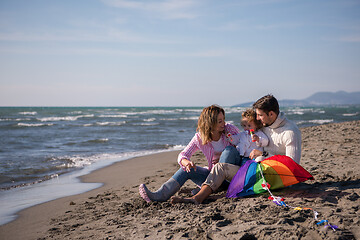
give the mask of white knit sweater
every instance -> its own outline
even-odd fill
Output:
[[[264,150],[270,154],[266,157],[258,157],[256,160],[258,161],[274,155],[285,155],[293,159],[296,163],[300,164],[301,152],[301,133],[296,124],[286,118],[283,112],[280,113],[274,123],[270,126],[262,129],[264,133],[268,136],[269,142],[268,146],[264,147]]]

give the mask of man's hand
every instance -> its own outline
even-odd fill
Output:
[[[249,158],[252,159],[254,159],[260,156],[262,156],[263,152],[262,154],[262,151],[254,149],[254,151],[253,149],[249,155]]]

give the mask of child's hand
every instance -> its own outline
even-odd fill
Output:
[[[253,142],[259,142],[259,138],[256,134],[252,134],[252,136],[251,137]]]

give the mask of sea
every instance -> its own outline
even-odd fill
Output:
[[[183,149],[193,136],[196,130],[197,121],[203,107],[0,107],[0,225],[7,223],[15,219],[17,212],[31,206],[58,198],[84,192],[101,186],[101,183],[82,183],[78,178],[97,169],[107,166],[113,163],[137,157],[161,152],[179,150]],[[356,120],[360,120],[360,105],[346,105],[342,106],[292,107],[281,108],[288,118],[301,127]],[[240,117],[245,108],[239,107],[225,107],[226,121],[235,125],[241,130]],[[176,161],[175,158],[168,161]]]

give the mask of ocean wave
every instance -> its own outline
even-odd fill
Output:
[[[303,121],[298,121],[297,124],[299,125],[309,123],[322,125],[321,124],[331,123],[334,122],[334,119],[317,119],[313,120]]]
[[[175,114],[179,114],[177,113],[179,112],[174,109],[168,110],[170,109],[159,109],[155,110],[150,110],[134,112],[123,112],[123,114],[128,115],[162,115]]]
[[[322,124],[334,122],[334,119],[323,119],[321,120],[310,120],[309,122],[316,124]]]
[[[195,116],[191,117],[182,117],[178,119],[183,120],[191,120],[194,121],[192,120],[198,121],[199,117],[198,116]]]
[[[192,113],[201,113],[203,109],[201,108],[197,109],[177,109],[177,111],[194,112]]]
[[[156,118],[150,118],[148,119],[143,119],[143,121],[148,122],[152,122],[156,120]]]
[[[234,107],[230,108],[225,107],[224,109],[226,114],[240,113],[244,112],[247,108],[243,107],[238,107],[232,108]]]
[[[96,122],[96,125],[103,126],[120,126],[126,124],[126,121],[122,121],[120,122]],[[87,125],[88,126],[90,125],[86,124],[83,126]]]
[[[307,113],[317,113],[324,114],[325,112],[324,110],[317,108],[301,108],[297,107],[293,108],[290,107],[285,110],[285,113],[288,115],[303,115]]]
[[[123,114],[119,114],[121,115],[100,115],[97,117],[102,118],[125,118],[129,115]]]
[[[345,113],[341,115],[348,117],[355,116],[356,116],[360,113],[357,112],[355,113]]]
[[[43,123],[45,124],[39,123],[35,123],[31,124],[25,123],[18,123],[17,126],[24,127],[38,127],[51,126],[55,124],[52,123]]]
[[[165,121],[177,121],[180,119],[178,118],[162,118],[158,120]]]
[[[86,143],[104,143],[109,141],[109,139],[107,138],[103,138],[99,139],[95,139],[86,141]]]
[[[13,121],[17,122],[22,121],[29,121],[33,119],[29,118],[15,118],[17,119],[9,118],[0,118],[0,121]]]
[[[50,117],[38,118],[36,119],[42,122],[47,122],[52,121],[50,122],[59,121],[75,121],[80,118],[91,118],[95,116],[93,114],[90,114],[86,115],[71,116],[59,117]]]
[[[31,112],[20,112],[17,114],[24,115],[35,115],[38,113],[35,111]]]
[[[134,123],[131,125],[136,126],[155,126],[161,124],[157,122],[152,122],[154,123]]]
[[[61,162],[62,163],[57,165],[57,168],[81,168],[92,164],[99,161],[110,160],[121,160],[133,158],[135,157],[148,155],[168,151],[172,151],[181,150],[186,146],[180,145],[166,145],[166,147],[162,149],[154,150],[149,150],[133,152],[117,153],[105,153],[87,156],[67,156],[52,158],[51,161]]]

